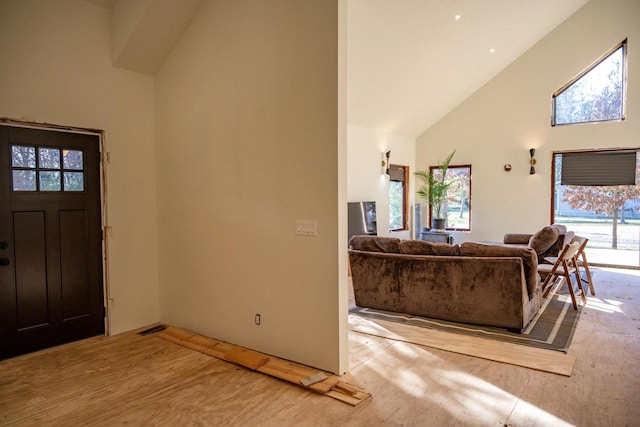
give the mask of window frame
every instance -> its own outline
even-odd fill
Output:
[[[469,182],[468,189],[468,220],[468,228],[458,227],[448,227],[448,219],[446,223],[445,230],[446,231],[467,232],[471,232],[472,228],[472,164],[460,164],[458,165],[449,165],[447,169],[447,175],[451,170],[460,169],[468,169]],[[429,224],[433,223],[432,222],[433,214],[431,205],[430,204],[428,209],[429,215]],[[435,170],[439,170],[442,168],[439,166],[429,166],[429,173],[432,174]],[[447,207],[445,207],[445,212],[447,212]]]
[[[554,92],[551,98],[551,127],[593,123],[614,122],[618,122],[626,120],[627,81],[628,71],[627,38],[625,39],[603,54],[577,75]],[[557,123],[556,116],[556,98],[594,69],[618,50],[622,49],[622,81],[621,118],[597,120],[563,123]]]
[[[552,152],[551,161],[551,174],[550,209],[550,223],[552,224],[556,222],[557,208],[557,204],[560,202],[557,187],[563,185],[561,182],[561,167],[558,169],[558,158],[561,158],[565,154],[600,153],[635,152],[637,156],[640,156],[640,147],[634,148],[608,148],[596,149],[574,150],[561,150]],[[600,187],[597,185],[588,185],[591,186]]]
[[[402,201],[402,228],[391,228],[391,221],[389,221],[389,232],[395,232],[408,231],[409,229],[408,207],[409,199],[409,166],[405,165],[391,164],[389,169],[397,168],[401,168],[404,172],[404,177],[403,181],[392,179],[390,172],[389,177],[389,183],[395,182],[403,182]],[[389,196],[389,219],[391,218],[390,199],[390,193]],[[389,190],[391,188],[389,184]]]

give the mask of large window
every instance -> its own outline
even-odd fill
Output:
[[[471,231],[471,165],[457,165],[455,166],[449,166],[446,173],[445,181],[451,183],[447,191],[447,195],[442,208],[446,219],[446,224],[445,229],[455,231]],[[436,166],[430,166],[430,173],[434,175],[437,180],[440,177],[442,170]],[[430,216],[433,217],[433,212],[430,208]]]
[[[389,227],[390,231],[400,231],[408,229],[408,182],[409,170],[408,166],[394,165],[390,165],[389,173],[390,177],[389,186]]]
[[[626,39],[625,39],[593,64],[566,84],[552,95],[552,126],[570,124],[607,121],[623,120],[625,116],[626,82]]]
[[[589,239],[586,249],[589,262],[598,265],[607,265],[631,267],[640,267],[640,186],[635,185],[640,168],[640,156],[637,149],[617,150],[607,150],[568,152],[556,152],[553,156],[553,166],[554,174],[552,222],[563,224],[575,234]]]

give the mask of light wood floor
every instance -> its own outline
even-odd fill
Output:
[[[566,377],[356,333],[350,335],[350,373],[347,380],[366,388],[374,397],[355,407],[150,336],[142,337],[130,333],[108,338],[96,338],[17,358],[0,363],[0,425],[22,426],[73,425],[194,426],[492,426],[640,426],[640,272],[628,271],[598,270],[595,278],[598,297],[590,297],[582,316],[570,350],[577,358],[573,376]]]

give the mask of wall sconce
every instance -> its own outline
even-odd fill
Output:
[[[530,156],[530,175],[532,175],[536,173],[535,169],[536,159],[534,158],[536,149],[532,148],[529,150]]]
[[[382,153],[382,159],[381,163],[382,169],[382,173],[386,173],[388,176],[390,173],[390,151],[385,152],[387,153]]]

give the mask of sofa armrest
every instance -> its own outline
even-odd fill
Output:
[[[528,234],[508,233],[510,234],[505,234],[503,242],[505,244],[528,244],[532,236],[532,234]]]

